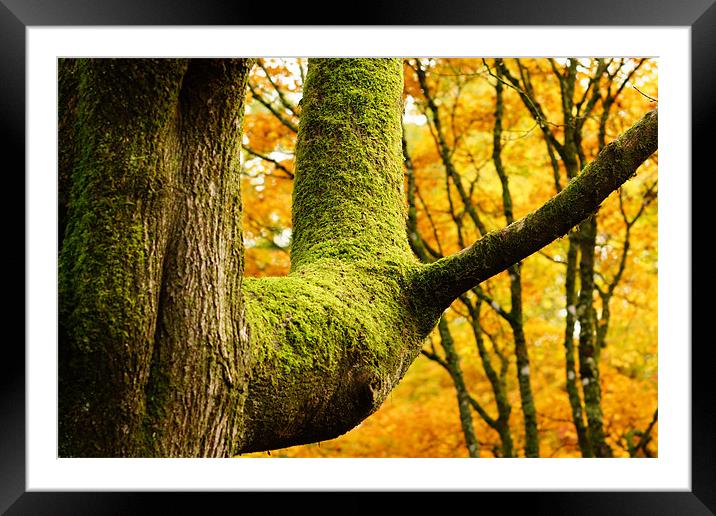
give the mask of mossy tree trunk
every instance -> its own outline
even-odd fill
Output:
[[[62,60],[60,71],[60,99],[68,99],[60,127],[62,193],[66,191],[66,223],[59,256],[60,334],[60,456],[225,456],[329,439],[344,433],[377,409],[405,372],[445,308],[458,295],[542,247],[582,220],[656,149],[656,113],[652,113],[619,140],[545,208],[483,238],[463,252],[430,264],[421,264],[410,249],[405,229],[401,141],[402,65],[397,59],[312,59],[305,87],[297,148],[293,210],[294,237],[288,277],[244,280],[238,159],[245,85],[251,61],[242,59],[152,60]]]
[[[508,268],[510,280],[510,297],[511,307],[507,318],[513,334],[517,374],[525,432],[525,457],[539,457],[539,438],[536,409],[531,386],[531,376],[529,356],[527,341],[524,331],[524,318],[522,304],[522,294],[521,263],[517,262]],[[495,109],[495,121],[493,131],[493,162],[501,184],[503,204],[503,214],[508,225],[514,223],[513,206],[511,192],[509,186],[509,178],[502,161],[503,82],[499,66],[496,72],[498,79],[495,85],[496,96]]]
[[[235,448],[241,434],[241,414],[248,384],[247,343],[241,292],[242,267],[241,210],[238,158],[245,83],[251,63],[244,60],[119,60],[62,60],[59,65],[61,98],[74,98],[74,129],[60,125],[61,152],[76,148],[75,154],[60,163],[70,163],[67,225],[59,258],[60,329],[60,454],[75,456],[221,456]]]
[[[460,363],[460,358],[455,348],[455,344],[447,321],[443,316],[438,323],[438,329],[440,336],[441,346],[445,353],[445,359],[443,365],[449,373],[455,387],[461,426],[463,433],[467,450],[470,457],[480,457],[479,443],[475,433],[471,411],[471,397],[465,383],[464,377]]]

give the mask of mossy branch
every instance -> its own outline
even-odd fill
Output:
[[[419,276],[417,284],[422,292],[445,310],[459,295],[539,250],[554,240],[564,235],[598,208],[608,195],[634,175],[637,169],[658,148],[658,114],[656,109],[651,111],[613,142],[606,146],[592,162],[558,194],[532,213],[503,228],[489,233],[462,251],[425,266]]]

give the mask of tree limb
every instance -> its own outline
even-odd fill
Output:
[[[280,162],[270,157],[270,156],[253,149],[246,145],[243,145],[243,149],[248,153],[263,160],[273,164],[277,169],[283,171],[286,175],[288,179],[293,179],[295,174]]]
[[[287,100],[284,94],[274,80],[272,79],[271,74],[265,67],[261,59],[257,64],[264,72],[269,82],[277,94],[280,102],[293,116],[298,117],[297,107]]]
[[[635,173],[637,169],[658,148],[658,111],[654,109],[647,114],[616,140],[606,146],[592,162],[558,194],[532,213],[499,230],[490,232],[462,251],[425,266],[418,278],[420,289],[437,302],[438,306],[444,309],[462,293],[539,250],[552,241],[566,234],[570,229],[595,211],[608,196]]]
[[[298,133],[298,126],[273,106],[268,100],[264,99],[251,83],[249,83],[248,86],[254,98],[259,102],[267,109],[287,128],[294,133]]]

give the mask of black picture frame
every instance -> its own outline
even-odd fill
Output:
[[[409,5],[393,0],[351,11],[350,17],[326,22],[331,25],[413,25],[686,26],[691,27],[692,169],[708,173],[713,167],[708,153],[713,145],[713,122],[716,99],[716,70],[712,53],[716,46],[716,6],[713,0],[632,0],[626,3],[614,0],[595,2],[561,0],[517,1],[482,0],[414,1]],[[275,16],[266,24],[267,8],[261,3],[229,3],[218,0],[195,2],[188,0],[62,0],[0,0],[0,141],[6,178],[23,177],[20,188],[25,196],[25,31],[29,26],[106,25],[215,25],[282,24]],[[581,492],[509,493],[509,508],[528,507],[532,514],[632,514],[716,514],[716,428],[714,416],[713,360],[708,359],[713,338],[694,339],[692,334],[692,362],[692,489],[688,492]],[[185,512],[189,507],[184,493],[129,493],[25,492],[25,347],[9,332],[4,340],[4,357],[0,362],[0,511],[9,514],[131,514],[151,510],[153,500],[162,504],[162,513]],[[201,498],[211,501],[206,508],[229,504],[267,503],[266,495],[251,493],[202,493]],[[317,26],[315,10],[299,4],[271,7],[293,24]],[[375,502],[373,493],[349,493],[340,510],[327,512],[342,514],[369,512]],[[451,505],[464,502],[485,508],[484,502],[497,496],[504,509],[506,493],[468,493],[451,500]],[[278,509],[282,499],[296,509],[307,496],[292,492],[289,498],[270,494],[271,509]],[[709,219],[692,195],[692,236],[701,234],[694,227]],[[706,303],[696,303],[692,290],[691,323],[706,320]],[[28,258],[24,251],[11,254],[8,271],[24,270]],[[692,252],[692,270],[706,271],[702,256]],[[421,504],[425,494],[411,493],[408,502]]]

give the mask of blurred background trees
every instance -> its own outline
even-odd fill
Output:
[[[272,456],[417,457],[648,457],[657,455],[657,158],[655,154],[641,168],[639,173],[603,204],[600,210],[565,237],[462,296],[446,312],[407,375],[379,411],[351,432],[333,441],[275,451]],[[405,60],[404,150],[408,215],[407,232],[414,251],[422,261],[431,261],[464,248],[481,235],[524,216],[562,189],[605,145],[655,106],[657,96],[657,61],[643,58],[485,59],[410,59]],[[280,275],[288,272],[294,144],[299,122],[301,91],[307,63],[302,59],[261,59],[252,71],[243,140],[243,192],[247,276]]]

